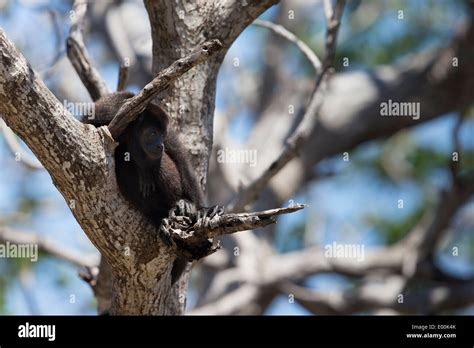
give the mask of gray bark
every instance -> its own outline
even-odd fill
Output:
[[[186,148],[190,151],[192,162],[203,190],[205,191],[209,159],[211,152],[213,140],[213,121],[215,102],[215,95],[217,75],[222,61],[228,48],[241,32],[258,16],[278,1],[274,0],[259,1],[255,0],[242,2],[236,0],[202,1],[186,3],[180,1],[158,0],[144,0],[149,16],[152,30],[153,52],[153,65],[152,70],[154,76],[173,62],[190,52],[198,45],[210,39],[219,39],[225,47],[221,51],[202,64],[187,73],[170,85],[168,89],[158,97],[159,101],[164,107],[168,114],[173,115],[173,125],[181,136],[181,140]],[[174,307],[180,309],[175,312],[183,314],[186,304],[182,299],[186,298],[187,285],[189,278],[189,271],[181,280],[173,290]]]
[[[106,127],[97,128],[79,123],[63,107],[62,103],[50,92],[3,32],[0,30],[0,112],[5,122],[29,147],[51,176],[54,184],[65,199],[75,217],[88,237],[98,249],[110,268],[113,280],[110,314],[180,314],[184,312],[187,277],[172,290],[169,280],[174,251],[161,241],[153,226],[119,194],[115,176],[113,153],[116,144]],[[154,48],[154,73],[194,49],[208,37],[220,38],[227,47],[252,20],[276,1],[252,1],[243,11],[239,1],[206,2],[189,12],[194,5],[185,5],[168,1],[154,2],[146,2],[152,25]],[[175,125],[180,126],[185,145],[190,149],[201,184],[205,188],[208,158],[212,144],[212,122],[217,74],[224,52],[219,57],[212,59],[185,75],[171,86],[163,96],[168,110],[172,115],[179,115],[175,120]],[[185,20],[177,20],[181,10],[185,12]],[[160,50],[161,45],[168,46],[168,50]]]

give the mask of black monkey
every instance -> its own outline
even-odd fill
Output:
[[[168,217],[169,211],[178,205],[185,211],[189,213],[191,209],[200,209],[204,207],[204,196],[196,177],[191,168],[190,161],[177,136],[168,126],[168,116],[158,105],[150,103],[146,108],[125,130],[117,139],[119,144],[115,151],[116,176],[119,188],[124,197],[149,218],[158,229],[161,225],[162,219]],[[93,119],[83,121],[97,126],[108,125],[125,101],[134,95],[128,92],[117,92],[99,99],[95,104],[95,115]],[[173,284],[180,276],[187,264],[186,260],[178,258],[173,265],[172,277]]]

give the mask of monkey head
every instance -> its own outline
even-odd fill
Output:
[[[147,107],[130,126],[130,131],[125,134],[125,141],[128,145],[131,160],[139,167],[143,169],[146,167],[156,166],[161,161],[165,145],[165,140],[167,135],[168,117],[164,111],[160,107],[155,104],[150,103]],[[131,141],[135,139],[138,141]]]

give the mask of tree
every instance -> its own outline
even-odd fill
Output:
[[[459,123],[452,135],[460,154],[459,131],[471,105],[474,70],[466,63],[473,60],[474,52],[470,44],[474,36],[471,7],[466,7],[470,20],[454,38],[450,46],[428,55],[422,54],[407,65],[393,65],[391,75],[380,69],[368,74],[334,73],[333,63],[343,60],[336,53],[336,41],[345,1],[323,1],[327,27],[323,59],[282,25],[255,19],[278,1],[209,1],[199,5],[162,1],[144,1],[150,22],[153,45],[152,80],[133,99],[122,108],[108,127],[94,128],[76,121],[44,84],[4,33],[0,31],[0,113],[5,122],[29,147],[50,175],[84,232],[101,253],[101,260],[97,275],[96,265],[63,251],[64,256],[89,269],[83,276],[93,287],[100,311],[109,310],[113,314],[182,314],[185,310],[190,270],[172,288],[169,280],[172,261],[176,255],[198,247],[200,256],[214,254],[219,236],[271,225],[277,216],[303,209],[304,205],[292,204],[287,208],[267,209],[280,205],[314,179],[313,168],[324,160],[338,154],[344,155],[363,142],[391,135],[420,123],[429,121],[449,112],[459,112]],[[118,193],[113,162],[114,140],[152,98],[158,97],[170,115],[192,157],[193,164],[202,186],[215,198],[227,191],[243,168],[231,173],[221,168],[208,169],[213,147],[220,149],[231,141],[218,136],[213,145],[213,123],[217,76],[227,50],[244,29],[253,22],[273,32],[278,38],[294,44],[310,62],[317,76],[299,92],[282,89],[281,100],[310,98],[296,119],[280,111],[275,115],[274,108],[279,99],[268,95],[269,85],[261,89],[259,112],[248,144],[260,149],[261,170],[253,172],[250,183],[238,191],[226,205],[226,214],[217,218],[211,226],[195,222],[185,226],[177,220],[167,227],[177,244],[166,245],[151,224]],[[452,185],[444,192],[432,210],[428,209],[405,236],[391,245],[370,253],[362,262],[329,257],[318,245],[283,254],[274,253],[269,232],[263,239],[251,230],[231,236],[234,249],[244,252],[232,268],[218,258],[204,257],[203,293],[192,313],[238,314],[260,314],[278,294],[284,294],[313,313],[343,314],[378,309],[390,309],[402,313],[437,311],[461,307],[473,302],[473,281],[457,279],[438,268],[433,256],[440,239],[458,210],[469,200],[474,192],[474,183],[457,161],[450,161]],[[67,55],[94,101],[110,91],[91,62],[82,37],[87,5],[86,1],[75,1],[71,16],[71,27],[67,42]],[[335,296],[311,291],[301,286],[310,275],[332,272],[360,280],[356,291],[341,292]],[[394,118],[381,117],[380,104],[390,99],[396,102],[415,102],[422,105],[423,117],[418,120],[412,117]],[[0,228],[0,239],[13,241],[28,237],[10,229]],[[39,246],[53,254],[61,254],[61,249],[49,241],[39,240]],[[374,291],[374,278],[383,274],[385,291]],[[410,283],[415,280],[429,283],[419,292],[411,292]],[[288,11],[283,3],[279,9],[281,22]],[[441,288],[448,294],[441,298],[431,296]],[[266,74],[269,79],[279,74],[272,70]],[[272,139],[265,136],[269,129],[274,130]],[[342,101],[350,107],[341,108]]]

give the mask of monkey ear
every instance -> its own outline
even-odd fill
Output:
[[[163,109],[158,105],[152,102],[147,105],[146,110],[156,119],[160,122],[161,122],[165,129],[167,128],[169,121],[169,117]]]

